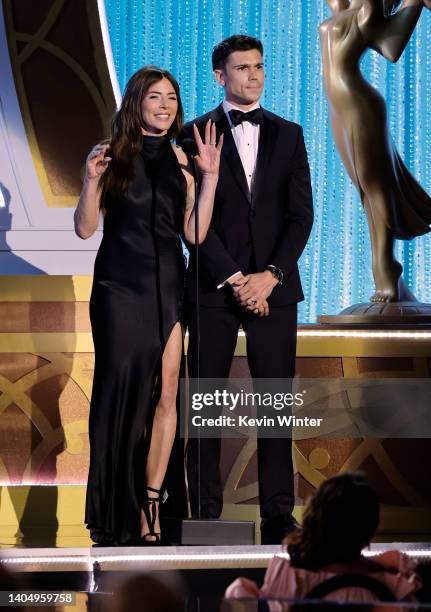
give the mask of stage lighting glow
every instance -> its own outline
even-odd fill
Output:
[[[279,556],[289,560],[289,554],[283,550],[276,551],[272,550],[265,552],[252,552],[249,546],[247,552],[217,552],[187,553],[182,546],[181,549],[176,548],[174,552],[146,552],[117,554],[88,554],[89,549],[77,549],[77,555],[43,556],[33,556],[27,552],[21,556],[5,557],[1,558],[2,563],[18,566],[26,564],[56,565],[73,563],[77,565],[86,565],[92,572],[94,563],[98,563],[103,571],[103,564],[118,563],[155,562],[159,563],[168,562],[219,562],[268,561],[275,556]],[[409,548],[404,550],[402,544],[393,549],[401,550],[409,557],[422,561],[431,558],[431,550],[425,548],[411,549],[409,544]],[[376,544],[371,549],[363,551],[363,556],[372,557],[391,550],[387,546]],[[80,555],[79,550],[85,551]],[[259,550],[261,546],[255,546]],[[161,550],[155,547],[155,551]],[[167,546],[164,550],[170,550]]]
[[[33,482],[26,480],[22,482],[0,482],[0,487],[82,487],[82,482],[36,482],[38,481]]]
[[[95,562],[101,563],[106,562],[126,562],[149,561],[214,561],[269,560],[274,556],[274,553],[214,553],[190,554],[177,552],[168,554],[145,553],[141,554],[112,554],[89,556],[84,555],[80,558],[78,555],[70,556],[49,556],[43,557],[39,556],[5,557],[1,557],[1,563],[15,564],[34,563],[45,564],[86,563],[90,565]],[[284,552],[279,554],[285,556]]]
[[[345,330],[341,330],[298,330],[298,337],[334,337],[357,338],[391,338],[414,339],[431,339],[431,332],[411,331],[385,331]]]
[[[363,330],[321,329],[298,329],[297,333],[298,337],[322,337],[327,338],[334,337],[357,338],[368,338],[372,339],[377,338],[389,338],[412,339],[431,339],[431,332],[423,331],[414,331],[390,330],[386,331],[382,330],[370,331]],[[244,331],[240,330],[238,335],[244,337],[245,335]]]
[[[39,556],[6,557],[5,556],[0,559],[0,563],[14,565],[34,563],[41,564],[66,564],[74,563],[82,565],[83,564],[87,564],[90,570],[93,562],[92,558],[84,555],[80,556],[76,555],[76,556],[43,557]]]

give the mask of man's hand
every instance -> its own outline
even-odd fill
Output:
[[[228,281],[232,289],[234,296],[238,302],[241,302],[240,292],[250,280],[251,276],[256,276],[255,274],[251,275],[244,276],[240,271],[234,278]],[[256,301],[242,304],[246,309],[261,317],[269,315],[269,306],[266,299],[264,298],[262,299],[256,299]],[[271,277],[274,278],[272,274],[271,273]]]
[[[266,271],[252,274],[242,277],[242,284],[234,293],[237,300],[242,306],[250,310],[259,309],[271,294],[274,288],[278,284],[277,280],[269,270]]]

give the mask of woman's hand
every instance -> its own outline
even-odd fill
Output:
[[[260,317],[268,316],[269,314],[269,306],[267,300],[263,299],[250,306],[248,305],[247,304],[246,310],[252,312]]]
[[[108,144],[98,144],[92,149],[87,157],[86,162],[86,171],[85,178],[91,180],[95,179],[99,179],[106,169],[108,165],[112,158],[104,156],[111,146]]]
[[[221,149],[223,145],[223,133],[219,138],[218,144],[216,142],[216,125],[209,120],[205,127],[204,143],[195,124],[193,126],[194,135],[199,154],[194,158],[199,169],[203,176],[218,176],[219,170]]]

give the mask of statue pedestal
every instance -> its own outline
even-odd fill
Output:
[[[322,315],[318,316],[318,322],[323,324],[336,325],[370,325],[374,326],[431,324],[431,304],[422,303],[413,301],[408,301],[404,302],[395,302],[383,303],[373,302],[356,304],[345,309],[336,315]]]

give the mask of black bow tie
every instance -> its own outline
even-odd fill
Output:
[[[244,121],[248,121],[255,124],[262,124],[263,120],[263,115],[261,107],[255,109],[248,112],[243,112],[239,110],[235,109],[230,110],[229,113],[232,123],[234,127],[240,124]]]

